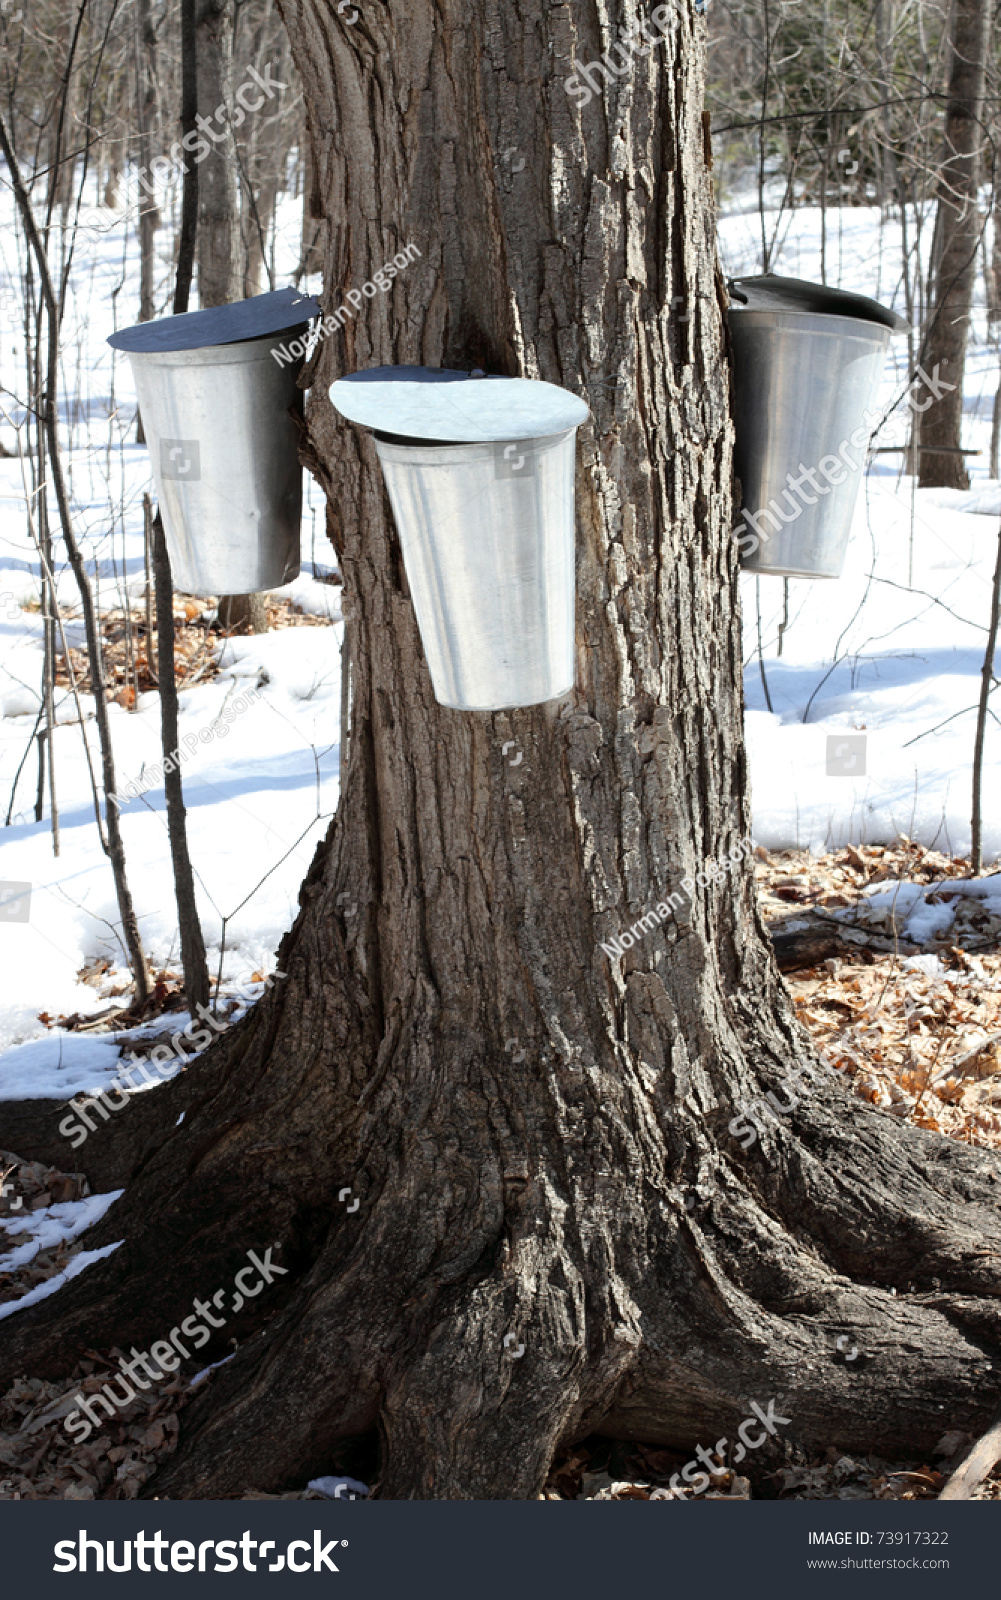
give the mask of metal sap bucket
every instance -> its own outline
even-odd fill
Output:
[[[296,578],[300,567],[301,469],[298,458],[299,437],[291,412],[301,409],[301,392],[296,385],[303,358],[287,348],[305,333],[308,319],[319,313],[319,303],[290,289],[237,303],[142,324],[112,336],[108,342],[126,351],[131,362],[176,591],[223,596],[276,589]]]
[[[732,281],[729,326],[733,356],[735,447],[734,464],[743,492],[742,524],[737,532],[745,570],[784,577],[837,578],[841,575],[855,504],[864,472],[872,422],[863,419],[875,402],[890,337],[908,326],[898,315],[863,296],[772,275]]]
[[[543,703],[569,692],[575,677],[575,429],[589,416],[585,403],[558,387],[534,380],[490,379],[440,369],[384,368],[340,380],[331,388],[332,401],[345,417],[376,429],[376,447],[390,500],[418,625],[437,701],[455,709],[489,711]]]

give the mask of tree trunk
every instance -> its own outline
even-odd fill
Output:
[[[1001,533],[999,533],[997,556],[992,588],[992,595],[988,637],[983,665],[974,748],[971,820],[971,872],[979,874],[982,868],[982,782],[984,747],[989,698],[994,682],[994,663],[1001,612]]]
[[[203,133],[214,142],[212,152],[200,167],[197,248],[199,301],[202,308],[230,303],[243,297],[243,255],[240,231],[239,187],[236,141],[228,113],[233,107],[233,47],[235,20],[235,0],[198,0],[197,59],[199,116],[210,121],[211,133],[205,121],[201,124]],[[230,596],[221,603],[220,615],[231,615],[233,631],[266,632],[267,626],[263,595]]]
[[[168,550],[159,510],[153,522],[153,550],[156,596],[158,661],[165,798],[183,969],[185,996],[189,1012],[194,1016],[197,1008],[209,1006],[210,984],[187,839],[182,777],[179,759],[178,700],[175,677],[175,639],[172,600],[173,592]],[[147,651],[152,651],[151,641],[147,639]]]
[[[244,228],[246,242],[243,293],[245,298],[260,294],[271,286],[264,281],[267,270],[267,254],[268,242],[274,223],[276,205],[279,191],[277,179],[267,178],[261,180],[247,206]]]
[[[229,115],[233,108],[233,45],[235,0],[197,0],[197,90],[200,129],[211,146],[210,154],[199,165],[197,253],[199,302],[202,308],[230,303],[241,298],[242,277],[240,243],[238,173],[235,138]]]
[[[83,1347],[146,1345],[267,1245],[285,1274],[236,1313],[191,1364],[237,1352],[183,1416],[180,1448],[145,1495],[211,1497],[290,1487],[333,1466],[348,1443],[378,1431],[382,1498],[517,1498],[537,1493],[557,1448],[592,1430],[679,1447],[733,1433],[747,1399],[775,1402],[800,1446],[925,1454],[947,1426],[982,1432],[998,1404],[999,1161],[863,1105],[817,1063],[766,944],[748,863],[703,872],[748,833],[724,296],[715,256],[702,101],[705,22],[686,16],[579,109],[562,80],[612,43],[539,0],[511,9],[486,0],[365,7],[354,26],[304,0],[281,0],[314,129],[323,129],[328,286],[360,282],[410,240],[422,255],[322,348],[308,411],[310,464],[329,493],[329,525],[343,575],[352,676],[350,748],[339,811],[300,891],[300,913],[278,952],[283,979],[187,1076],[156,1091],[164,1113],[127,1194],[85,1238],[86,1247],[125,1241],[62,1290],[7,1322],[4,1372],[64,1372]],[[326,390],[339,372],[391,361],[540,376],[589,397],[593,420],[578,437],[578,688],[559,702],[505,713],[458,713],[435,703],[372,440],[335,417]],[[794,1068],[816,1080],[751,1143],[729,1130],[741,1102],[775,1090]],[[672,892],[678,909],[614,959],[601,948]],[[836,1340],[846,1331],[871,1359],[859,1370],[838,1363]]]
[[[198,163],[188,158],[184,164],[180,231],[177,248],[177,263],[173,315],[187,313],[194,266],[195,248],[198,225]],[[182,143],[197,132],[198,101],[197,40],[197,0],[180,0],[181,63],[181,116]]]
[[[924,408],[920,421],[920,487],[969,488],[969,479],[961,453],[965,356],[981,231],[977,192],[985,131],[982,119],[991,7],[990,0],[953,0],[950,71],[943,155],[933,251],[935,274],[931,316],[925,343],[924,367],[934,378],[938,367],[950,389],[937,398],[921,393],[916,400]]]
[[[263,634],[268,631],[267,592],[256,592],[249,594],[222,596],[219,602],[219,621],[222,628],[231,633]]]
[[[157,35],[151,12],[151,0],[139,0],[136,22],[136,94],[139,128],[139,167],[148,174],[153,152],[151,138],[157,96],[156,79]],[[160,214],[155,202],[142,195],[138,224],[140,243],[140,303],[139,322],[150,320],[155,316],[155,234],[160,225]]]

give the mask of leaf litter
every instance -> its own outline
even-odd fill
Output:
[[[1001,1149],[1001,918],[985,907],[983,893],[970,892],[969,863],[900,841],[893,848],[858,846],[817,858],[806,851],[756,852],[755,873],[764,916],[773,925],[789,916],[789,906],[845,914],[858,937],[841,956],[784,976],[799,1019],[818,1047],[826,1050],[856,1094],[909,1122],[974,1146]],[[119,1351],[87,1353],[68,1378],[55,1381],[20,1378],[0,1400],[0,1499],[133,1499],[178,1445],[180,1412],[193,1397],[189,1379],[180,1374],[138,1395],[91,1441],[77,1444],[61,1427],[77,1392],[94,1393],[114,1374]],[[539,1499],[554,1500],[935,1499],[973,1440],[956,1430],[941,1438],[930,1463],[845,1455],[832,1448],[816,1459],[786,1440],[783,1463],[762,1468],[753,1481],[730,1468],[711,1478],[708,1490],[695,1497],[689,1485],[670,1486],[690,1456],[652,1443],[622,1442],[591,1436],[556,1458]],[[45,1197],[75,1198],[88,1190],[83,1175],[62,1175],[0,1152],[0,1172],[15,1164],[17,1188],[31,1205]],[[922,904],[953,905],[948,927],[923,942],[917,956],[872,947],[875,940],[901,946],[918,897],[907,886],[920,887]],[[1001,1500],[1001,1465],[973,1492],[976,1499]],[[244,1499],[320,1498],[305,1487],[278,1494],[247,1488]],[[24,1293],[32,1284],[15,1274],[0,1279],[0,1300]],[[47,1274],[59,1270],[55,1252],[40,1252],[30,1266]],[[886,901],[879,886],[898,891]]]

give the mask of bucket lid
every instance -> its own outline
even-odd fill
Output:
[[[742,309],[824,314],[868,321],[888,327],[895,333],[907,332],[908,323],[896,313],[872,299],[861,294],[773,274],[730,279],[731,312],[738,312]]]
[[[321,314],[320,301],[291,287],[224,305],[147,321],[112,334],[107,341],[111,346],[130,352],[165,352],[196,349],[245,341],[278,333],[304,323]]]
[[[347,375],[331,385],[330,398],[337,410],[350,422],[400,437],[469,443],[539,438],[580,426],[590,416],[587,404],[564,388],[539,380],[412,366],[382,366]]]

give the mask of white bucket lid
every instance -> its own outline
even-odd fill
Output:
[[[590,416],[587,404],[565,389],[543,381],[494,375],[473,377],[467,372],[411,366],[382,366],[349,375],[332,384],[329,398],[345,419],[377,431],[410,438],[469,443],[540,438],[580,426]]]

